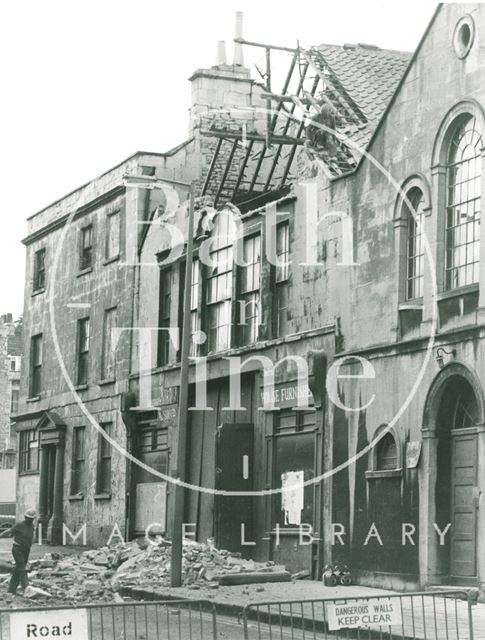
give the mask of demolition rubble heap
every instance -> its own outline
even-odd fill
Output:
[[[35,600],[50,599],[75,602],[94,600],[110,602],[121,601],[120,591],[128,587],[161,588],[170,586],[171,542],[159,537],[149,542],[144,539],[81,552],[77,555],[46,554],[43,558],[31,560],[29,574],[30,586],[25,590],[24,597]],[[282,567],[270,562],[258,562],[242,559],[240,555],[217,549],[210,545],[184,540],[182,568],[183,574],[183,586],[195,589],[203,586],[217,589],[220,584],[228,584],[235,575],[242,579],[249,574],[249,580],[254,582],[288,580],[291,576]]]

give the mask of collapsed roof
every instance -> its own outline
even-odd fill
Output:
[[[261,91],[261,98],[266,101],[267,113],[260,121],[264,126],[248,130],[245,122],[234,119],[229,123],[214,122],[203,133],[214,138],[214,150],[211,163],[206,173],[202,195],[213,197],[216,205],[229,201],[239,204],[258,201],[270,192],[276,196],[289,191],[296,177],[297,149],[302,146],[311,157],[316,156],[321,160],[329,178],[345,175],[354,169],[378,124],[410,61],[411,53],[382,49],[369,45],[322,45],[308,49],[283,49],[292,55],[281,93],[275,93],[271,83],[271,68],[267,67]],[[270,49],[274,49],[269,45],[257,45]]]

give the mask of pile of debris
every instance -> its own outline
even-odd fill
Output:
[[[23,596],[33,599],[51,598],[59,601],[75,603],[95,600],[99,602],[121,601],[120,591],[127,587],[158,588],[170,585],[171,542],[158,535],[149,541],[145,539],[84,551],[77,555],[65,555],[50,553],[30,562],[29,579],[30,585]],[[288,581],[292,578],[284,568],[271,562],[259,562],[243,559],[240,554],[216,549],[213,545],[184,540],[182,570],[183,586],[195,589],[205,586],[216,589],[223,584],[241,584],[249,582]]]

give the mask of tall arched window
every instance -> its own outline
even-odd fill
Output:
[[[406,200],[404,203],[404,208],[407,220],[407,261],[406,284],[406,299],[413,299],[422,297],[423,293],[423,281],[424,253],[423,242],[424,210],[425,206],[423,193],[419,188],[413,187],[406,195]]]
[[[447,161],[447,194],[446,227],[445,288],[451,289],[478,282],[480,238],[481,180],[481,150],[482,142],[481,135],[477,129],[476,120],[473,116],[466,114],[460,117],[450,143]]]

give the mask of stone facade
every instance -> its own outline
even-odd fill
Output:
[[[485,586],[485,546],[479,533],[485,525],[483,452],[485,419],[483,329],[485,282],[485,231],[481,224],[477,275],[460,287],[446,283],[446,219],[450,148],[457,125],[473,120],[476,131],[485,136],[483,35],[485,31],[485,8],[481,5],[440,5],[355,169],[334,179],[306,148],[300,149],[292,191],[271,208],[253,212],[240,201],[242,234],[247,239],[259,235],[264,250],[270,211],[288,226],[290,273],[287,279],[284,331],[275,331],[277,278],[265,251],[261,250],[259,289],[261,312],[257,336],[249,341],[239,340],[237,297],[242,275],[234,264],[231,273],[230,329],[233,339],[223,349],[201,350],[189,374],[191,401],[186,478],[193,488],[186,501],[186,519],[197,527],[195,535],[263,559],[271,558],[319,577],[326,562],[344,561],[362,584],[410,589],[448,583]],[[34,252],[46,246],[48,272],[53,275],[56,250],[60,256],[58,271],[44,291],[34,295],[27,281],[25,315],[27,355],[35,333],[45,335],[42,392],[30,398],[27,377],[23,381],[18,431],[40,428],[41,446],[63,448],[65,470],[53,497],[72,530],[86,522],[91,543],[105,537],[114,522],[126,536],[141,533],[151,517],[171,534],[173,489],[168,477],[177,473],[176,428],[179,379],[179,344],[170,342],[162,359],[155,328],[180,326],[182,284],[186,258],[187,206],[179,206],[171,216],[161,190],[142,188],[157,177],[195,182],[198,196],[210,170],[235,178],[241,155],[224,152],[214,165],[211,160],[218,141],[201,134],[212,121],[225,122],[232,106],[256,109],[246,119],[257,132],[263,125],[257,116],[262,87],[253,83],[244,69],[225,65],[194,73],[190,140],[169,155],[139,154],[30,219],[27,246],[27,274],[32,274]],[[158,222],[130,237],[140,256],[140,268],[102,261],[102,247],[108,213],[122,210],[124,219]],[[412,224],[404,196],[418,188],[425,233],[421,295],[407,295],[409,234]],[[112,494],[95,496],[99,438],[83,407],[101,423],[112,422],[114,439],[133,457],[129,465],[122,450],[112,448]],[[137,329],[118,338],[116,381],[100,380],[104,309],[114,306],[119,310],[117,326]],[[80,389],[70,388],[67,377],[74,375],[77,321],[88,313],[92,307],[91,378]],[[86,426],[87,483],[83,495],[69,495],[73,428]],[[87,220],[93,220],[98,259],[90,273],[77,273],[78,228]],[[288,478],[319,479],[298,495],[299,514],[277,492]],[[201,327],[210,330],[208,288],[209,269],[202,270],[195,312],[200,312]],[[36,472],[18,476],[21,507],[43,490]],[[240,407],[231,406],[229,361],[237,357],[242,367]],[[275,407],[265,406],[263,358],[275,365]],[[173,239],[159,219],[177,227],[181,248],[175,260],[162,265]],[[305,395],[310,401],[302,412],[296,401],[302,376],[295,362],[306,364]],[[198,404],[196,366],[204,366],[206,411]],[[233,477],[230,468],[239,469],[243,451],[252,473]],[[217,489],[256,492],[227,501]],[[313,542],[301,545],[300,525],[312,526]],[[194,255],[200,255],[205,238],[196,236]],[[475,165],[483,175],[483,142]],[[60,361],[52,333],[59,327]],[[484,179],[473,200],[484,200]],[[245,537],[256,544],[243,545],[240,536],[242,523]],[[76,207],[73,223],[67,226],[65,217]],[[180,203],[188,191],[176,186]],[[279,540],[278,525],[288,529]]]

